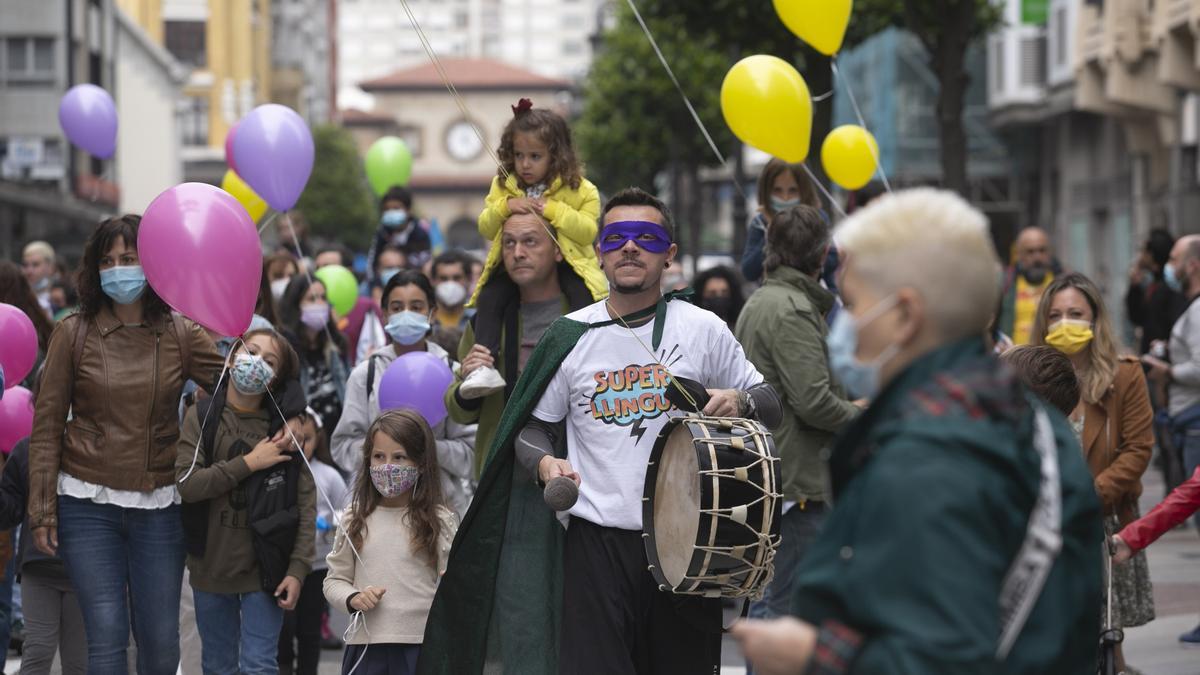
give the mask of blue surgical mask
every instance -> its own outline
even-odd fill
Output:
[[[895,299],[891,297],[879,303],[860,318],[856,319],[844,309],[837,314],[826,340],[829,352],[830,365],[833,375],[847,390],[853,398],[873,398],[878,394],[880,387],[880,370],[885,363],[895,356],[899,349],[897,345],[891,345],[869,363],[861,363],[856,356],[859,329],[868,325],[895,304]]]
[[[416,312],[408,311],[403,311],[391,315],[385,328],[389,336],[398,343],[404,346],[412,346],[424,338],[430,329],[430,324],[427,316]]]
[[[384,227],[393,228],[397,228],[403,225],[408,220],[408,215],[406,209],[391,209],[383,212],[381,218],[381,222]]]
[[[1168,262],[1164,267],[1163,273],[1166,285],[1173,291],[1178,293],[1183,292],[1183,284],[1179,277],[1176,269],[1174,265]]]
[[[401,268],[397,267],[381,268],[379,274],[379,278],[382,285],[386,286],[390,279],[400,272]]]
[[[789,199],[785,200],[771,197],[771,207],[773,212],[778,213],[790,208],[801,204],[800,198]]]
[[[118,304],[127,305],[136,301],[144,292],[146,285],[146,280],[141,266],[136,264],[131,266],[119,266],[100,271],[100,277],[102,291]]]

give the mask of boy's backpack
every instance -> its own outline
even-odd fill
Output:
[[[291,460],[251,474],[239,486],[245,493],[248,522],[260,574],[262,591],[273,594],[286,575],[299,527],[298,484],[304,460],[297,452]],[[226,384],[209,398],[196,402],[196,414],[202,425],[198,466],[205,467],[211,464],[220,417],[225,405]],[[186,546],[188,554],[202,558],[206,551],[210,500],[182,504]],[[281,409],[288,419],[304,410],[304,398],[298,383],[289,383],[279,401]],[[285,418],[273,413],[268,432],[269,437],[284,427]],[[239,438],[232,447],[231,453],[247,454],[254,449]]]

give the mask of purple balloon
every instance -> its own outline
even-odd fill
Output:
[[[256,305],[262,273],[262,253],[257,231],[245,209],[229,194],[215,186],[199,183],[184,183],[163,191],[145,210],[138,233],[138,252],[147,281],[157,294],[171,307],[205,327],[225,336],[239,336],[248,329]]]
[[[277,104],[266,104],[257,107],[238,123],[232,144],[237,174],[276,211],[286,211],[296,204],[310,176],[314,161],[314,146],[310,130],[302,118],[290,108]]]
[[[408,408],[415,410],[432,426],[439,424],[447,415],[444,396],[453,379],[453,374],[445,361],[428,352],[413,352],[398,357],[386,370],[380,382],[379,391],[379,401],[381,410]]]
[[[4,375],[4,388],[11,388],[17,386],[28,376],[36,360],[38,346],[37,335],[31,319],[20,309],[12,305],[0,303],[0,366]]]
[[[61,127],[70,141],[99,159],[106,159],[112,156],[115,150],[118,121],[114,101],[107,91],[93,84],[81,84],[73,87],[62,97],[59,108],[59,119]]]

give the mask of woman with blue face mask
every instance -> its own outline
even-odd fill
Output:
[[[430,339],[433,318],[437,309],[434,289],[426,276],[413,270],[401,270],[391,276],[384,289],[381,305],[385,318],[385,328],[391,343],[359,363],[351,373],[346,386],[345,407],[333,433],[331,446],[333,458],[343,470],[353,474],[361,469],[362,449],[368,429],[380,413],[378,394],[383,374],[398,357],[415,352],[427,352],[446,362],[453,371],[460,366],[446,351]],[[460,425],[447,418],[434,427],[442,489],[447,505],[462,517],[474,491],[474,465],[475,425]]]
[[[131,623],[136,641],[139,673],[174,673],[179,661],[179,603],[184,560],[184,537],[174,476],[175,443],[179,433],[178,404],[184,382],[190,379],[211,392],[221,372],[224,360],[203,328],[173,313],[146,283],[137,249],[140,216],[129,215],[103,221],[86,243],[79,274],[79,312],[62,320],[51,335],[31,436],[28,514],[33,542],[46,555],[61,554],[82,610],[88,645],[88,672],[125,672]]]
[[[785,209],[802,204],[821,209],[822,205],[816,189],[799,164],[790,164],[778,158],[772,158],[764,168],[759,178],[757,191],[758,211],[748,225],[747,241],[742,260],[742,273],[747,281],[756,282],[762,280],[765,233],[775,215]]]

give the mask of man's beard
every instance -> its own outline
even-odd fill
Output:
[[[1040,265],[1022,269],[1021,273],[1027,282],[1036,286],[1041,284],[1046,278],[1049,271],[1046,267]]]

